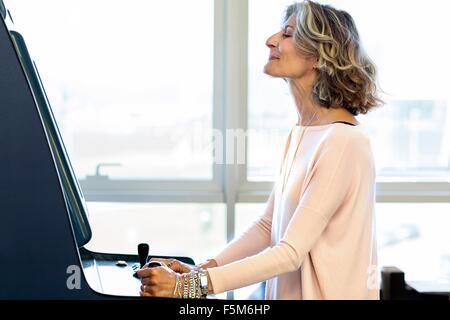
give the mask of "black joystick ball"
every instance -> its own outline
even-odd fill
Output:
[[[156,261],[151,261],[150,263],[149,261],[148,267],[150,268],[162,266],[162,264],[160,262]]]
[[[149,245],[145,243],[142,243],[138,245],[138,251],[140,267],[142,269],[146,263],[148,258],[149,249]],[[152,261],[148,263],[147,267],[150,268],[162,266],[161,262],[156,261]],[[132,266],[133,272],[134,270],[133,276],[139,279],[139,275],[138,277],[137,272],[139,269],[139,264],[138,266],[137,263]]]

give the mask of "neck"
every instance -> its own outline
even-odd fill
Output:
[[[329,109],[324,108],[312,100],[312,86],[305,85],[299,81],[295,80],[290,80],[288,81],[291,93],[294,99],[295,104],[298,117],[297,125],[308,126],[321,124],[321,123],[328,113]]]
[[[359,124],[353,115],[349,111],[342,107],[328,108],[323,107],[312,99],[312,85],[306,85],[297,80],[288,80],[289,87],[294,100],[298,117],[297,125],[308,126],[314,126],[328,124],[337,121],[344,121],[352,123],[356,125]]]

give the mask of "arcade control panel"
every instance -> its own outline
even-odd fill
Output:
[[[195,264],[193,259],[187,257],[159,256],[149,256],[149,246],[145,243],[138,244],[138,255],[124,254],[115,254],[99,253],[90,251],[85,248],[80,248],[80,255],[82,262],[84,274],[89,285],[94,290],[105,295],[124,296],[139,296],[140,287],[141,283],[139,278],[136,273],[140,269],[152,258],[161,258],[165,259],[174,258],[188,264]],[[151,262],[147,267],[154,267],[161,266],[160,262]]]

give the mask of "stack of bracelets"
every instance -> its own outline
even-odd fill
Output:
[[[207,275],[205,270],[201,269],[197,271],[194,270],[188,273],[181,274],[176,274],[176,284],[173,293],[174,297],[183,298],[206,298],[208,291]]]

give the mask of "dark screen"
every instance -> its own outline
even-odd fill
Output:
[[[68,207],[74,233],[79,248],[84,245],[91,239],[91,231],[87,217],[87,210],[82,192],[75,175],[56,121],[36,66],[30,56],[23,38],[18,32],[11,31],[10,34],[15,46],[19,58],[35,100],[46,134],[58,172],[60,181],[63,188],[64,197]]]

